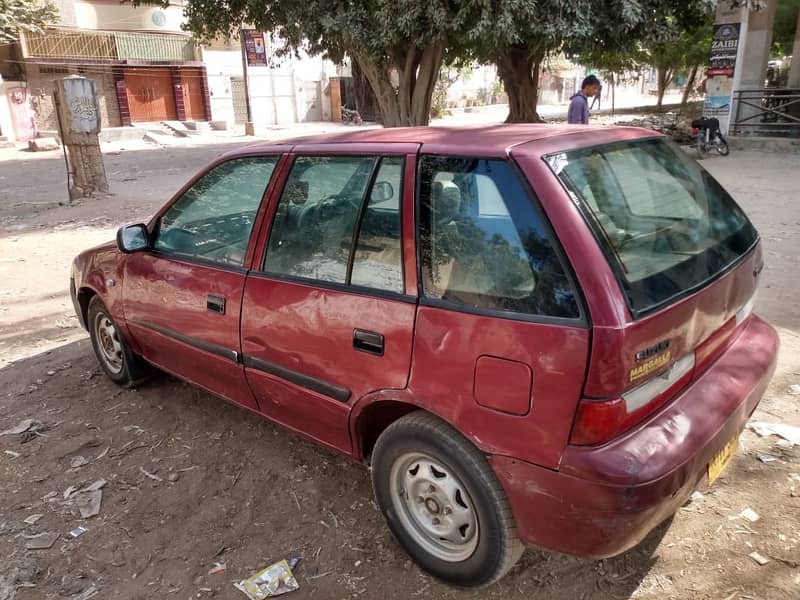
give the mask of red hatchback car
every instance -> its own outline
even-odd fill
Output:
[[[712,177],[667,139],[639,129],[513,125],[466,129],[419,128],[360,131],[244,148],[224,155],[189,183],[147,223],[122,227],[114,243],[83,252],[74,262],[71,285],[76,312],[88,331],[101,366],[111,379],[127,386],[143,379],[150,364],[370,466],[376,498],[396,538],[422,567],[439,578],[463,586],[488,584],[505,574],[528,544],[584,557],[609,557],[633,547],[682,504],[695,489],[713,482],[737,448],[738,435],[763,394],[775,366],[779,340],[773,328],[751,312],[763,260],[758,234],[741,209]]]

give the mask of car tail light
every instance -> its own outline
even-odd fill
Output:
[[[669,369],[641,385],[626,392],[617,398],[606,400],[584,399],[579,404],[571,436],[570,443],[577,445],[594,445],[606,442],[631,427],[656,410],[670,399],[690,381],[695,368],[695,354],[691,353],[676,361]]]

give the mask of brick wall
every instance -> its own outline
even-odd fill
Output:
[[[98,104],[100,112],[102,128],[117,127],[122,125],[114,78],[110,67],[92,65],[83,68],[70,65],[59,66],[26,64],[26,76],[34,108],[37,114],[37,123],[40,130],[58,130],[57,119],[53,102],[54,80],[76,74],[95,80],[97,86]]]

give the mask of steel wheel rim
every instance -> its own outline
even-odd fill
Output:
[[[402,455],[394,461],[390,475],[390,491],[394,509],[405,530],[418,544],[435,557],[447,562],[461,562],[469,558],[476,551],[480,534],[477,513],[465,486],[455,475],[452,469],[429,455],[417,452],[410,452]]]
[[[118,333],[113,323],[108,315],[100,311],[96,316],[94,322],[94,330],[97,343],[98,352],[105,365],[112,373],[117,374],[121,372],[124,365],[123,350]]]

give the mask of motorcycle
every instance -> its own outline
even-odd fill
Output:
[[[692,134],[695,139],[696,148],[700,159],[704,158],[707,153],[712,149],[722,156],[726,156],[730,153],[728,144],[719,127],[719,120],[715,118],[702,118],[694,120],[691,124],[692,128]]]
[[[345,124],[349,124],[362,125],[363,121],[361,116],[357,110],[351,110],[342,105],[341,109],[342,121]]]

